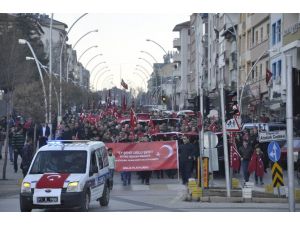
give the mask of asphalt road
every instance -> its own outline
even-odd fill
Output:
[[[182,200],[183,190],[181,190],[179,185],[176,191],[175,185],[173,185],[173,191],[161,185],[154,185],[150,188],[146,186],[143,191],[143,185],[139,185],[139,190],[131,190],[135,188],[125,188],[116,186],[115,190],[112,191],[109,206],[101,208],[98,202],[91,202],[89,212],[288,212],[288,204],[284,203],[216,203],[212,202],[208,203],[200,202],[187,202]],[[9,196],[3,197],[0,200],[0,212],[19,212],[19,199],[18,195],[13,195]],[[50,211],[54,212],[59,211],[67,211],[76,212],[76,210],[45,210],[35,209],[32,211]],[[299,205],[297,203],[296,211],[300,211]]]

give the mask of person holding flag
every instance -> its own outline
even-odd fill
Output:
[[[255,178],[256,186],[258,183],[258,176],[260,180],[260,184],[263,185],[264,167],[263,158],[263,154],[261,150],[257,144],[254,152],[252,155],[249,165],[248,170],[249,174],[255,172]]]

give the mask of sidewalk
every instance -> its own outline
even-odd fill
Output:
[[[4,159],[3,157],[0,161],[0,198],[4,196],[10,195],[14,195],[19,193],[20,189],[20,182],[23,177],[22,172],[22,171],[20,168],[21,159],[19,156],[18,163],[18,171],[16,174],[14,171],[13,165],[8,158],[6,169],[6,180],[1,179],[4,177],[2,175],[3,171]]]

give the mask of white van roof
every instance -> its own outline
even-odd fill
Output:
[[[86,150],[88,151],[97,148],[105,146],[105,144],[104,143],[100,141],[80,140],[55,140],[51,141],[48,141],[47,145],[42,146],[38,151],[59,150]]]

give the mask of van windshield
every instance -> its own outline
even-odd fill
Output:
[[[41,174],[49,172],[62,173],[85,173],[86,171],[87,152],[85,151],[71,151],[67,150],[69,151],[39,151],[32,165],[30,172],[30,174]]]

